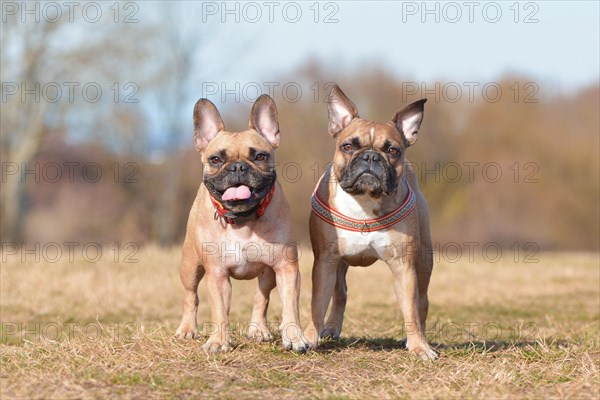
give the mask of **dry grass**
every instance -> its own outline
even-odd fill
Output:
[[[280,351],[279,343],[255,344],[244,339],[241,326],[249,320],[252,296],[257,282],[235,282],[231,321],[239,325],[234,334],[237,347],[231,353],[208,356],[200,350],[204,341],[182,342],[172,339],[180,314],[181,289],[177,272],[179,250],[150,248],[139,251],[137,264],[116,263],[107,255],[94,265],[77,258],[71,263],[66,258],[59,263],[23,262],[15,255],[2,264],[0,275],[1,355],[0,398],[185,398],[189,397],[258,398],[598,398],[600,358],[599,330],[600,284],[598,254],[540,254],[538,264],[514,263],[510,254],[499,263],[474,262],[436,263],[432,283],[429,339],[441,353],[439,361],[427,363],[411,358],[402,346],[401,318],[386,266],[381,265],[349,271],[349,299],[342,341],[328,341],[320,351],[299,355]],[[305,250],[302,259],[303,285],[301,299],[301,322],[306,323],[309,311],[311,254]],[[205,289],[201,284],[199,321],[210,321]],[[275,290],[269,318],[276,325],[281,308]]]

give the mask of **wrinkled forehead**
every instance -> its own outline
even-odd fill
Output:
[[[272,152],[273,148],[265,138],[257,132],[253,130],[246,130],[248,131],[234,132],[223,131],[217,134],[215,138],[209,142],[205,150],[205,154],[209,155],[215,152],[220,152],[224,150],[231,156],[247,156],[250,149],[254,149],[255,151]]]
[[[392,123],[384,123],[359,119],[355,119],[350,123],[337,140],[339,144],[344,141],[351,140],[358,141],[359,146],[376,145],[381,145],[387,140],[392,140],[400,144],[403,143],[400,134]]]

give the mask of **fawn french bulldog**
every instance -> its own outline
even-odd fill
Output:
[[[425,360],[434,360],[437,356],[425,339],[425,326],[428,309],[427,294],[433,263],[427,203],[419,190],[417,180],[404,156],[407,148],[415,143],[423,117],[425,99],[412,103],[397,113],[390,122],[380,123],[360,118],[356,107],[336,84],[328,98],[329,132],[334,139],[336,147],[333,162],[320,180],[312,198],[312,211],[309,223],[311,241],[315,258],[312,273],[312,290],[311,321],[304,333],[311,348],[317,347],[321,337],[340,337],[347,296],[346,275],[349,266],[368,266],[379,260],[386,262],[392,273],[394,286],[404,317],[409,352]],[[323,319],[331,299],[333,305],[326,323]]]
[[[196,289],[204,276],[207,284],[212,317],[212,332],[203,349],[208,352],[226,351],[231,349],[228,317],[232,292],[230,279],[252,279],[258,277],[259,286],[254,298],[254,303],[248,336],[258,341],[272,340],[266,320],[270,292],[277,284],[281,297],[283,312],[280,328],[284,348],[304,352],[308,346],[299,324],[299,300],[300,280],[296,243],[293,234],[289,207],[282,190],[276,179],[274,153],[280,142],[280,135],[277,110],[274,102],[268,95],[262,95],[255,102],[251,111],[248,130],[240,132],[224,131],[224,124],[216,107],[207,99],[199,99],[193,111],[195,148],[201,155],[204,166],[203,180],[190,212],[182,252],[180,275],[184,288],[183,315],[175,337],[187,339],[198,338],[197,309],[199,301]]]

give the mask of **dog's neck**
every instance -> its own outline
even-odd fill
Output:
[[[209,193],[209,197],[214,209],[214,219],[224,222],[228,225],[242,224],[246,222],[255,220],[259,218],[264,214],[272,199],[276,186],[276,182],[273,182],[273,185],[268,193],[256,206],[249,210],[241,213],[233,213],[226,208],[223,204],[219,202]]]
[[[330,184],[329,189],[332,195],[332,207],[341,213],[356,219],[375,219],[395,210],[402,204],[408,193],[408,187],[403,176],[397,190],[393,195],[374,198],[367,194],[357,195],[352,195],[344,191],[333,173],[330,179]]]

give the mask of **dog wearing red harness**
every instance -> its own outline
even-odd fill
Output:
[[[427,203],[419,190],[416,178],[405,158],[405,150],[416,142],[423,117],[425,99],[412,103],[397,113],[390,122],[380,123],[360,118],[355,106],[336,84],[328,98],[329,132],[335,141],[336,148],[333,162],[321,178],[312,196],[312,211],[309,223],[313,253],[311,321],[304,333],[311,348],[317,347],[321,337],[340,337],[347,296],[346,274],[349,266],[368,266],[379,260],[386,262],[392,272],[394,285],[404,317],[409,352],[425,360],[435,359],[437,355],[427,342],[425,336],[425,326],[428,310],[428,287],[433,266],[433,260]],[[325,313],[331,300],[332,304],[328,320],[324,322]]]

